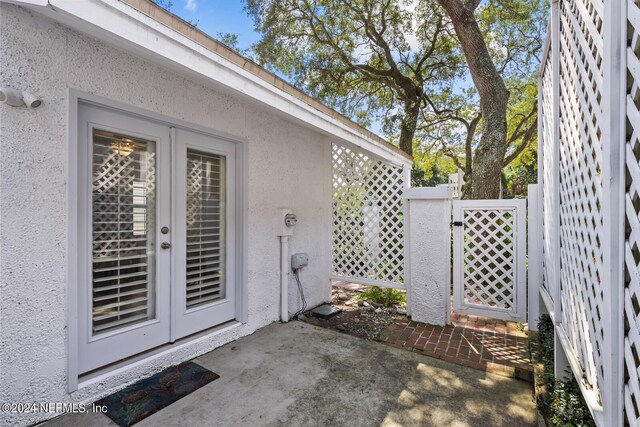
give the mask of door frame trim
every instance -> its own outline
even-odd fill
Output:
[[[247,323],[247,306],[248,296],[246,279],[247,275],[246,257],[247,253],[247,236],[246,229],[248,213],[248,139],[178,119],[75,89],[68,88],[67,141],[67,230],[67,312],[67,389],[69,393],[79,389],[79,338],[78,334],[79,306],[78,292],[81,281],[80,275],[81,269],[78,261],[79,239],[83,238],[78,224],[80,208],[78,194],[80,173],[78,151],[79,147],[78,120],[79,107],[81,103],[91,104],[172,127],[184,129],[231,142],[236,144],[236,188],[239,194],[236,198],[236,261],[235,265],[236,287],[236,322]],[[220,333],[215,331],[210,334]]]

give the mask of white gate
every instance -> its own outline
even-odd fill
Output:
[[[453,269],[454,311],[493,318],[514,321],[526,321],[526,200],[518,199],[509,200],[453,200]]]

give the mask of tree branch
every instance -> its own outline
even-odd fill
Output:
[[[459,159],[458,155],[454,152],[453,151],[450,146],[447,145],[445,141],[441,139],[440,141],[442,147],[441,152],[446,156],[452,159],[457,168],[462,169],[463,169],[463,167]]]
[[[516,128],[512,134],[508,139],[508,143],[511,144],[521,138],[529,129],[522,130],[523,126],[530,121],[533,116],[537,114],[538,104],[537,99],[532,105],[532,107],[530,111],[527,115],[523,117],[516,127]]]
[[[467,134],[465,142],[465,165],[464,169],[466,177],[471,177],[472,171],[473,142],[477,129],[482,117],[482,113],[480,111],[471,121],[467,131]]]
[[[536,122],[532,123],[524,134],[520,143],[514,150],[506,156],[503,162],[503,165],[506,166],[508,165],[520,155],[529,144],[532,140],[535,134],[537,126]]]

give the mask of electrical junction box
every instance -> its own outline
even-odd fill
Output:
[[[323,319],[329,319],[341,313],[342,309],[328,304],[324,304],[316,308],[311,311],[311,315]]]
[[[298,254],[293,254],[291,258],[291,268],[295,270],[299,269],[308,265],[308,257],[307,253],[296,253]]]

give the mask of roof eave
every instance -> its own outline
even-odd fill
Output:
[[[79,2],[75,0],[0,0],[33,9],[68,27],[89,34],[93,37],[163,65],[183,74],[187,72],[192,78],[195,74],[201,81],[224,87],[285,114],[349,145],[364,150],[377,157],[393,163],[408,166],[412,163],[411,158],[395,146],[295,88],[248,59],[243,57],[178,17],[146,0],[96,0]]]

